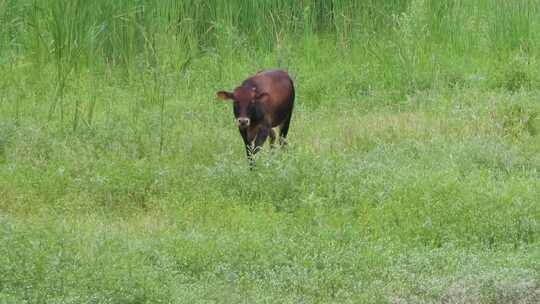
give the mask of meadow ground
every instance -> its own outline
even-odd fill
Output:
[[[287,1],[253,3],[241,0],[201,8],[189,2],[163,1],[163,6],[133,1],[26,1],[0,1],[0,230],[0,303],[540,303],[540,71],[538,61],[540,45],[540,5],[535,1],[447,1],[408,1],[366,2],[365,7],[353,1],[334,1],[330,18],[324,1],[307,1],[298,7]],[[278,66],[288,69],[296,80],[297,98],[287,148],[261,151],[255,170],[249,171],[238,131],[234,128],[231,105],[215,98],[217,89],[230,89],[259,69]],[[242,10],[275,12],[247,20]],[[173,16],[158,12],[181,12]]]

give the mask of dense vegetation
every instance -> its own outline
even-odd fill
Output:
[[[534,303],[540,303],[540,9],[539,0],[367,0],[155,1],[133,0],[0,0],[0,303]],[[231,106],[215,99],[216,90],[232,88],[257,70],[276,67],[288,69],[296,80],[297,100],[287,148],[260,153],[256,170],[249,172],[240,138],[233,124]]]

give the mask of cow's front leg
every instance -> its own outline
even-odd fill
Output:
[[[270,147],[273,148],[275,147],[276,134],[274,130],[271,128],[269,128],[269,139]]]
[[[253,152],[252,143],[253,139],[251,137],[251,140],[247,129],[240,128],[239,131],[242,137],[244,143],[244,147],[246,152],[246,155],[251,165],[253,161]]]
[[[272,137],[271,133],[274,131],[270,128],[265,126],[260,128],[259,129],[255,138],[254,147],[254,153],[257,153],[261,148],[264,143],[269,136],[272,138]],[[273,137],[275,140],[275,134],[274,132]]]

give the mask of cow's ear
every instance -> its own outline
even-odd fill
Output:
[[[224,91],[218,91],[216,94],[218,97],[224,100],[226,100],[233,99],[234,95],[233,93]]]
[[[269,94],[264,92],[262,93],[257,94],[256,98],[254,99],[259,100],[264,100],[268,98],[269,96]]]

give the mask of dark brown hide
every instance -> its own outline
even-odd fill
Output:
[[[225,100],[233,100],[233,109],[235,118],[246,147],[246,155],[251,159],[264,143],[269,136],[270,138],[270,144],[274,143],[276,136],[273,128],[280,126],[280,144],[284,144],[288,131],[293,109],[295,96],[294,87],[293,83],[287,72],[280,70],[270,70],[259,72],[255,75],[247,79],[238,87],[232,92],[221,91],[217,92],[217,96]]]

